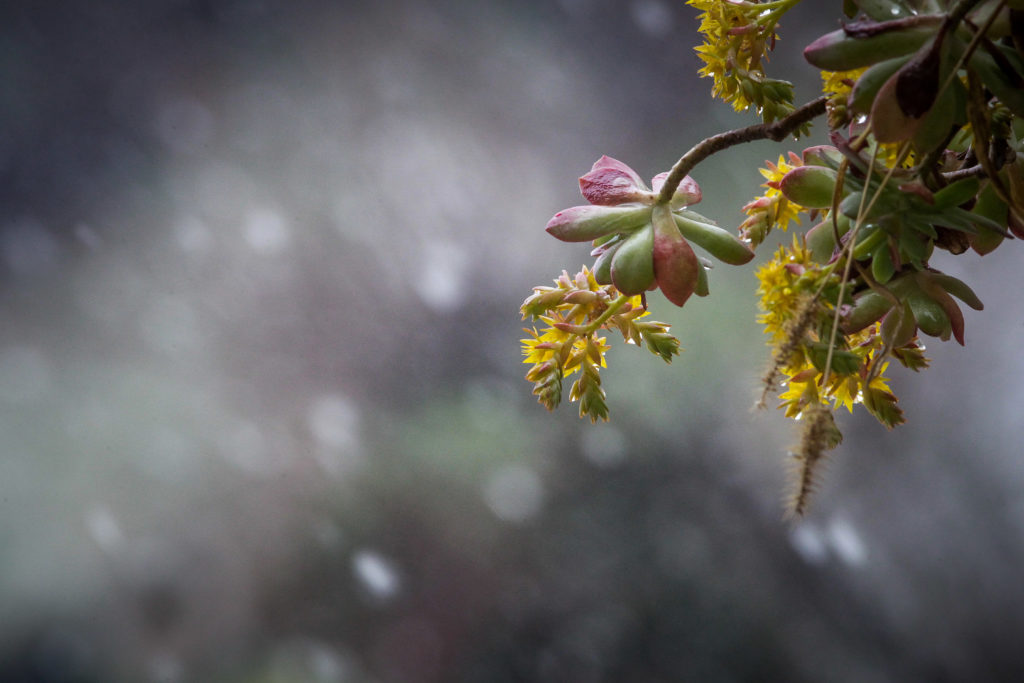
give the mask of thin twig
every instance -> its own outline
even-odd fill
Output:
[[[668,204],[682,180],[701,162],[712,155],[733,146],[767,138],[779,143],[800,127],[825,113],[827,98],[823,96],[800,107],[787,116],[770,124],[758,124],[717,134],[701,141],[680,158],[672,168],[661,189],[657,201],[662,204]]]
[[[972,177],[986,178],[988,175],[984,167],[980,164],[974,166],[940,174],[947,183],[951,183],[961,179]]]

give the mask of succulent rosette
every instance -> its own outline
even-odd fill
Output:
[[[567,242],[594,241],[594,274],[599,284],[613,284],[622,294],[633,295],[660,288],[669,301],[681,307],[695,293],[701,296],[708,294],[706,269],[691,246],[692,242],[723,262],[738,265],[749,262],[755,255],[748,245],[704,216],[689,209],[702,198],[698,183],[688,176],[684,178],[667,204],[658,203],[658,195],[669,173],[661,173],[654,177],[649,188],[635,171],[620,161],[603,155],[579,181],[582,195],[590,204],[566,209],[557,213],[548,223],[546,229],[552,236]]]

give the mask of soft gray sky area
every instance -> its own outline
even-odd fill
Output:
[[[833,455],[810,516],[796,525],[781,520],[788,448],[797,434],[776,411],[750,411],[768,350],[755,319],[753,269],[719,265],[711,274],[712,296],[678,310],[652,295],[654,318],[671,321],[686,350],[671,366],[614,338],[605,380],[613,422],[592,427],[569,404],[550,415],[531,398],[519,352],[519,305],[532,288],[588,261],[587,246],[558,243],[542,231],[552,213],[581,202],[576,181],[602,153],[619,158],[649,179],[707,134],[753,122],[710,100],[710,82],[697,80],[695,13],[680,0],[438,1],[149,0],[145,2],[7,3],[0,11],[0,651],[0,680],[15,683],[413,683],[1015,680],[1024,670],[1018,635],[1024,631],[1024,425],[1019,418],[1024,313],[1012,243],[983,259],[971,254],[936,265],[975,284],[987,310],[967,313],[967,348],[928,340],[933,367],[919,376],[896,372],[892,383],[910,422],[890,434],[864,415],[843,416],[846,443]],[[801,144],[761,144],[720,154],[698,169],[704,212],[731,228],[761,181],[757,166]],[[839,2],[808,3],[785,21],[772,69],[793,73],[802,99],[815,95],[815,73],[799,60],[800,47],[836,25]]]

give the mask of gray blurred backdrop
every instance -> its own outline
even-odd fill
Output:
[[[920,377],[897,372],[892,383],[910,422],[890,434],[864,415],[843,416],[846,443],[836,452],[809,518],[794,525],[781,520],[788,448],[796,434],[776,411],[749,411],[768,351],[755,317],[753,268],[717,267],[710,296],[679,310],[652,296],[655,318],[671,321],[686,350],[672,366],[616,342],[605,377],[613,421],[592,427],[567,405],[551,416],[533,401],[520,359],[518,306],[532,288],[588,261],[586,246],[557,243],[542,231],[552,213],[581,202],[575,180],[603,153],[622,159],[649,179],[707,134],[752,122],[709,98],[710,82],[697,80],[695,13],[679,0],[537,0],[529,1],[97,0],[3,4],[0,20],[0,682],[399,682],[942,681],[1019,680],[1024,673],[1024,479],[1021,372],[1024,314],[1014,243],[987,257],[937,258],[935,264],[973,282],[988,308],[967,314],[968,347],[930,342],[933,367]],[[731,228],[761,181],[757,166],[800,144],[759,144],[721,154],[697,169],[706,213]],[[802,100],[818,86],[798,49],[836,24],[839,2],[814,2],[785,20],[772,69],[793,74]]]

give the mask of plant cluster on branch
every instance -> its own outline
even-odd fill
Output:
[[[579,182],[587,204],[558,212],[546,230],[560,241],[592,243],[594,264],[573,277],[564,272],[553,287],[537,287],[521,308],[523,317],[544,323],[544,330],[528,329],[523,349],[536,396],[549,410],[559,405],[563,377],[581,371],[569,395],[592,421],[609,419],[598,373],[608,347],[599,330],[617,328],[628,343],[642,344],[669,363],[680,345],[664,323],[640,321],[647,313],[646,292],[659,289],[670,303],[682,307],[692,295],[707,296],[709,260],[695,250],[731,265],[744,265],[772,231],[807,225],[756,271],[761,322],[773,348],[759,407],[776,394],[786,415],[802,423],[791,513],[804,514],[823,455],[842,441],[833,411],[859,405],[889,429],[905,421],[885,372],[893,361],[916,371],[928,366],[921,335],[965,343],[963,304],[980,311],[982,303],[968,285],[931,265],[933,252],[988,254],[1015,237],[1024,239],[1024,0],[843,0],[841,28],[818,38],[802,51],[807,62],[821,72],[823,97],[794,107],[792,84],[766,76],[764,66],[775,45],[780,18],[802,0],[686,0],[699,11],[701,75],[714,79],[712,93],[739,111],[752,110],[763,122],[703,139],[648,186],[627,164],[602,156]],[[701,200],[701,188],[689,174],[706,158],[726,148],[760,139],[781,140],[809,136],[813,120],[825,116],[824,142],[784,154],[761,170],[764,192],[742,207],[747,217],[734,233],[691,208]]]

